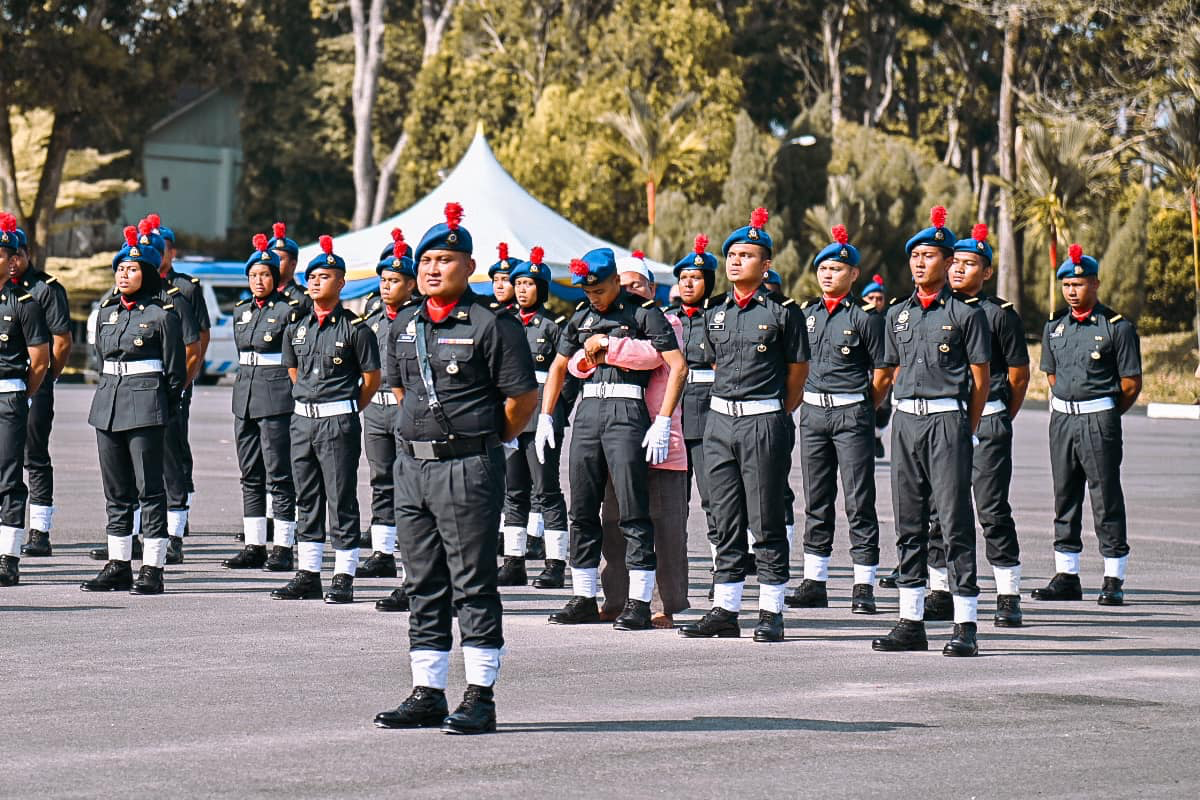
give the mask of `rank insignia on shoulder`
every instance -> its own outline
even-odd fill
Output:
[[[237,306],[241,306],[249,302],[249,301],[248,297],[247,299],[243,299],[238,301],[235,303],[235,307]]]
[[[897,304],[896,303],[901,301],[902,297],[895,297],[889,302],[889,305]]]
[[[299,305],[300,301],[296,300],[292,299],[294,300],[289,300],[289,305],[296,306],[294,305]]]
[[[581,310],[587,305],[587,301],[583,300],[575,307],[576,311]]]
[[[865,302],[859,307],[863,310],[869,311],[875,309],[875,304],[870,302]]]
[[[174,308],[174,304],[165,304],[161,307],[165,310],[170,310]]]
[[[24,302],[29,300],[32,299],[32,295],[27,293],[23,295],[18,298],[20,302]]]
[[[1110,323],[1111,322],[1115,322],[1124,318],[1122,314],[1117,314],[1113,316],[1109,318]]]
[[[54,283],[58,281],[57,277],[53,276],[47,276],[44,283],[50,284]]]
[[[655,301],[651,299],[643,303],[641,307],[644,308],[650,308],[656,305]]]
[[[786,298],[782,303],[783,306],[788,306],[794,304],[794,299],[790,298]]]
[[[365,322],[365,318],[361,317],[357,317],[351,321],[351,325],[359,325]]]
[[[974,297],[966,298],[964,301],[965,303],[970,304],[978,303],[980,299],[976,296]]]
[[[555,323],[560,325],[566,322],[566,317],[561,315],[554,320]]]
[[[177,287],[173,287],[168,290],[167,294],[171,295],[178,294],[181,290]]]
[[[469,315],[468,311],[464,310],[460,310],[455,315],[457,319],[468,319]]]
[[[193,284],[198,284],[200,283],[200,279],[196,277],[191,277],[190,280]]]
[[[1011,308],[1014,306],[1013,302],[1009,301],[1005,301],[1001,306],[1001,308],[1006,309]]]

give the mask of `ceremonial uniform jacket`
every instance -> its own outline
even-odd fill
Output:
[[[843,297],[830,314],[823,298],[819,297],[808,301],[802,306],[811,357],[810,369],[805,387],[805,391],[824,394],[844,394],[863,393],[869,395],[873,370],[883,366],[885,346],[884,321],[882,315],[870,313],[861,305]]]
[[[959,295],[968,305],[976,305],[983,310],[987,318],[992,339],[991,343],[992,357],[990,367],[990,379],[988,401],[999,401],[1007,407],[1011,400],[1011,389],[1008,373],[1010,367],[1027,366],[1030,362],[1023,324],[1012,303],[999,298],[981,294],[971,297]]]
[[[705,343],[716,372],[711,395],[729,401],[785,400],[788,364],[808,362],[810,356],[802,314],[790,298],[779,300],[760,288],[743,309],[738,306],[731,290],[726,296],[715,301],[705,313]]]
[[[947,284],[927,310],[922,307],[915,291],[910,297],[894,300],[886,315],[886,345],[883,366],[900,366],[894,385],[895,397],[899,400],[953,398],[965,403],[969,401],[971,380],[970,365],[991,362],[991,334],[985,313],[974,304],[969,305],[954,295]]]
[[[666,314],[676,316],[679,320],[682,328],[683,352],[689,370],[712,371],[712,356],[705,337],[705,312],[714,302],[712,298],[707,298],[697,306],[678,305],[667,309]],[[682,433],[685,440],[694,440],[703,438],[713,385],[712,381],[698,381],[689,371],[689,378],[684,388],[680,402]]]
[[[592,335],[601,334],[613,338],[629,337],[649,340],[660,353],[679,349],[675,335],[663,313],[652,300],[644,300],[622,291],[605,312],[596,311],[586,300],[580,303],[564,328],[556,351],[569,359]],[[585,383],[614,383],[631,384],[646,388],[653,370],[627,370],[601,363]]]
[[[240,301],[236,304],[234,312],[234,342],[239,353],[254,353],[277,362],[273,363],[240,364],[232,393],[233,415],[246,420],[292,413],[294,405],[291,392],[292,386],[287,367],[282,363],[282,350],[287,335],[286,328],[300,314],[298,301],[289,301],[278,291],[268,296],[261,306],[252,298]]]
[[[297,369],[296,381],[292,388],[292,399],[298,403],[320,403],[349,400],[357,403],[362,373],[380,369],[378,346],[374,335],[361,318],[346,310],[339,301],[320,324],[314,310],[297,313],[295,321],[288,325],[282,350],[284,367]]]
[[[1077,402],[1108,397],[1116,398],[1120,393],[1120,378],[1140,375],[1142,370],[1139,338],[1133,323],[1110,308],[1098,303],[1083,322],[1075,319],[1068,308],[1059,312],[1045,325],[1040,369],[1057,377],[1051,391],[1055,397],[1063,401]]]
[[[10,282],[0,287],[0,379],[27,379],[29,364],[28,348],[48,343],[50,336],[42,307],[34,299],[32,295]]]

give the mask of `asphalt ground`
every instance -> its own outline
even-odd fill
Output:
[[[480,738],[373,729],[372,715],[397,704],[410,690],[405,614],[377,614],[372,602],[391,591],[391,580],[358,580],[354,605],[271,601],[266,594],[284,580],[277,574],[223,571],[219,562],[236,551],[241,509],[227,387],[200,389],[191,416],[198,492],[183,566],[169,569],[165,596],[82,594],[77,585],[100,568],[85,551],[103,540],[103,505],[93,432],[86,424],[89,387],[60,386],[53,446],[58,482],[53,558],[22,560],[22,585],[0,591],[0,675],[7,690],[0,706],[0,796],[7,797],[693,797],[1195,797],[1200,783],[1200,535],[1200,423],[1126,417],[1124,474],[1132,543],[1125,608],[1096,606],[1102,564],[1086,519],[1083,603],[1035,604],[1027,595],[1053,572],[1046,412],[1029,409],[1017,421],[1013,503],[1024,550],[1024,629],[993,628],[994,585],[981,555],[980,658],[951,660],[939,654],[951,623],[930,623],[931,651],[917,654],[874,654],[869,640],[888,631],[896,616],[896,592],[878,589],[879,616],[849,614],[850,568],[844,525],[839,525],[830,583],[831,609],[786,612],[788,641],[768,646],[750,641],[751,613],[743,614],[743,639],[686,641],[669,631],[617,632],[606,626],[554,627],[545,618],[568,598],[569,590],[505,589],[507,653],[497,691],[500,733]],[[676,620],[692,620],[706,608],[707,548],[694,504],[691,537],[693,609]],[[894,563],[888,465],[878,468],[885,568]],[[458,652],[451,666],[451,707],[464,687]]]

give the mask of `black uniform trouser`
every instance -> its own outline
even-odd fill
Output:
[[[0,524],[11,527],[24,528],[28,490],[24,480],[25,444],[29,409],[24,392],[8,392],[0,394]]]
[[[188,419],[183,402],[173,410],[164,429],[164,453],[163,460],[164,478],[168,509],[172,511],[180,511],[188,509],[188,482],[190,455],[187,439]]]
[[[194,464],[192,451],[190,445],[190,411],[194,390],[194,386],[187,386],[182,395],[179,414],[182,418],[180,448],[180,458],[187,492],[191,493],[195,491],[193,476],[193,470]]]
[[[978,520],[983,532],[988,563],[995,567],[1010,568],[1019,565],[1019,545],[1009,499],[1009,492],[1012,473],[1012,423],[1006,411],[982,417],[977,434],[980,443],[974,447],[972,458],[972,486]],[[929,547],[929,565],[944,570],[946,563],[944,541],[935,509],[931,512],[931,529]]]
[[[784,477],[784,495],[785,499],[784,516],[785,526],[795,526],[795,503],[796,497],[787,475]],[[785,417],[787,424],[787,442],[786,446],[789,457],[788,462],[790,471],[790,455],[794,452],[797,435],[796,424],[794,419],[790,414]]]
[[[976,574],[975,524],[971,500],[972,442],[966,411],[934,413],[923,416],[897,411],[892,418],[892,491],[900,572],[897,585],[904,588],[921,588],[926,582],[931,509],[936,508],[948,556],[947,568],[950,589],[953,594],[970,597],[979,595]]]
[[[538,461],[534,444],[535,432],[521,433],[518,439],[518,450],[508,453],[506,460],[506,490],[504,504],[504,525],[523,528],[527,526],[530,512],[536,510],[543,515],[545,530],[560,531],[568,529],[566,504],[560,483],[560,468],[561,448],[546,448],[544,452],[545,464]],[[561,442],[563,430],[556,427],[556,437]]]
[[[835,526],[838,472],[841,476],[851,546],[850,551],[853,564],[873,566],[879,564],[879,527],[876,509],[876,490],[874,472],[874,408],[866,401],[856,404],[832,408],[821,408],[806,403],[801,407],[799,432],[806,503],[804,552],[827,558],[832,555]]]
[[[1049,427],[1051,466],[1054,488],[1055,518],[1055,551],[1067,553],[1082,552],[1082,511],[1085,483],[1091,500],[1093,518],[1102,556],[1114,559],[1128,555],[1126,508],[1120,480],[1120,470],[1123,454],[1122,427],[1120,413],[1115,408],[1094,413],[1073,415],[1053,411]]]
[[[290,428],[290,447],[293,477],[295,483],[297,519],[296,538],[297,542],[325,542],[328,505],[328,538],[334,549],[347,550],[356,548],[358,544],[360,519],[357,495],[357,471],[361,450],[361,427],[357,413],[350,413],[324,418],[310,418],[293,413]]]
[[[152,426],[123,431],[96,430],[101,479],[106,501],[107,520],[106,535],[120,537],[132,535],[134,510],[141,504],[141,533],[144,539],[166,538],[168,534],[166,521],[167,503],[163,477],[164,455],[164,426]]]
[[[406,572],[405,589],[412,605],[409,620],[410,649],[450,651],[453,641],[451,611],[456,609],[462,646],[497,649],[503,646],[501,597],[496,585],[497,539],[494,528],[502,507],[504,490],[504,456],[497,446],[485,454],[444,460],[418,460],[400,450],[395,465],[397,534]]]
[[[49,507],[53,505],[53,471],[49,447],[50,438],[54,415],[54,382],[48,375],[37,393],[30,398],[25,441],[25,467],[28,473],[29,504]]]
[[[371,525],[395,527],[395,493],[394,470],[397,451],[395,436],[395,427],[398,414],[398,406],[386,406],[371,402],[363,412],[364,447],[369,469],[371,493]]]
[[[290,441],[291,413],[257,418],[234,417],[235,444],[240,468],[243,500],[243,516],[251,518],[267,516],[266,498],[269,491],[272,498],[272,518],[282,520],[293,520],[295,516],[295,489],[292,476]]]
[[[717,548],[714,583],[737,583],[745,580],[749,556],[748,527],[756,538],[753,546],[758,579],[761,584],[783,584],[789,580],[789,548],[786,531],[784,496],[791,464],[791,444],[794,440],[794,426],[784,411],[739,417],[727,416],[714,410],[707,417],[703,458],[708,471],[710,504],[717,535],[715,544]]]
[[[704,439],[689,439],[685,441],[688,458],[688,472],[689,482],[694,480],[700,500],[706,523],[706,539],[715,547],[718,541],[714,519],[712,514],[709,487],[709,474],[704,455]]]
[[[611,479],[621,515],[619,526],[626,539],[626,568],[633,570],[655,570],[654,534],[649,510],[648,467],[641,443],[650,424],[645,404],[642,400],[616,398],[583,398],[576,410],[569,459],[569,480],[572,491],[570,513],[571,566],[577,568],[598,569],[602,554],[601,508],[607,483]]]

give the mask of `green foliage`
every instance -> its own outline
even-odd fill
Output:
[[[1100,261],[1102,268],[1102,297],[1104,302],[1136,322],[1141,319],[1144,307],[1147,258],[1147,230],[1150,218],[1150,193],[1135,184],[1109,214],[1109,243]]]
[[[1191,246],[1190,221],[1186,211],[1168,207],[1158,209],[1151,214],[1147,235],[1147,246],[1145,270],[1145,305],[1138,323],[1140,331],[1148,334],[1184,330],[1191,325],[1195,311],[1195,292],[1191,269]]]

